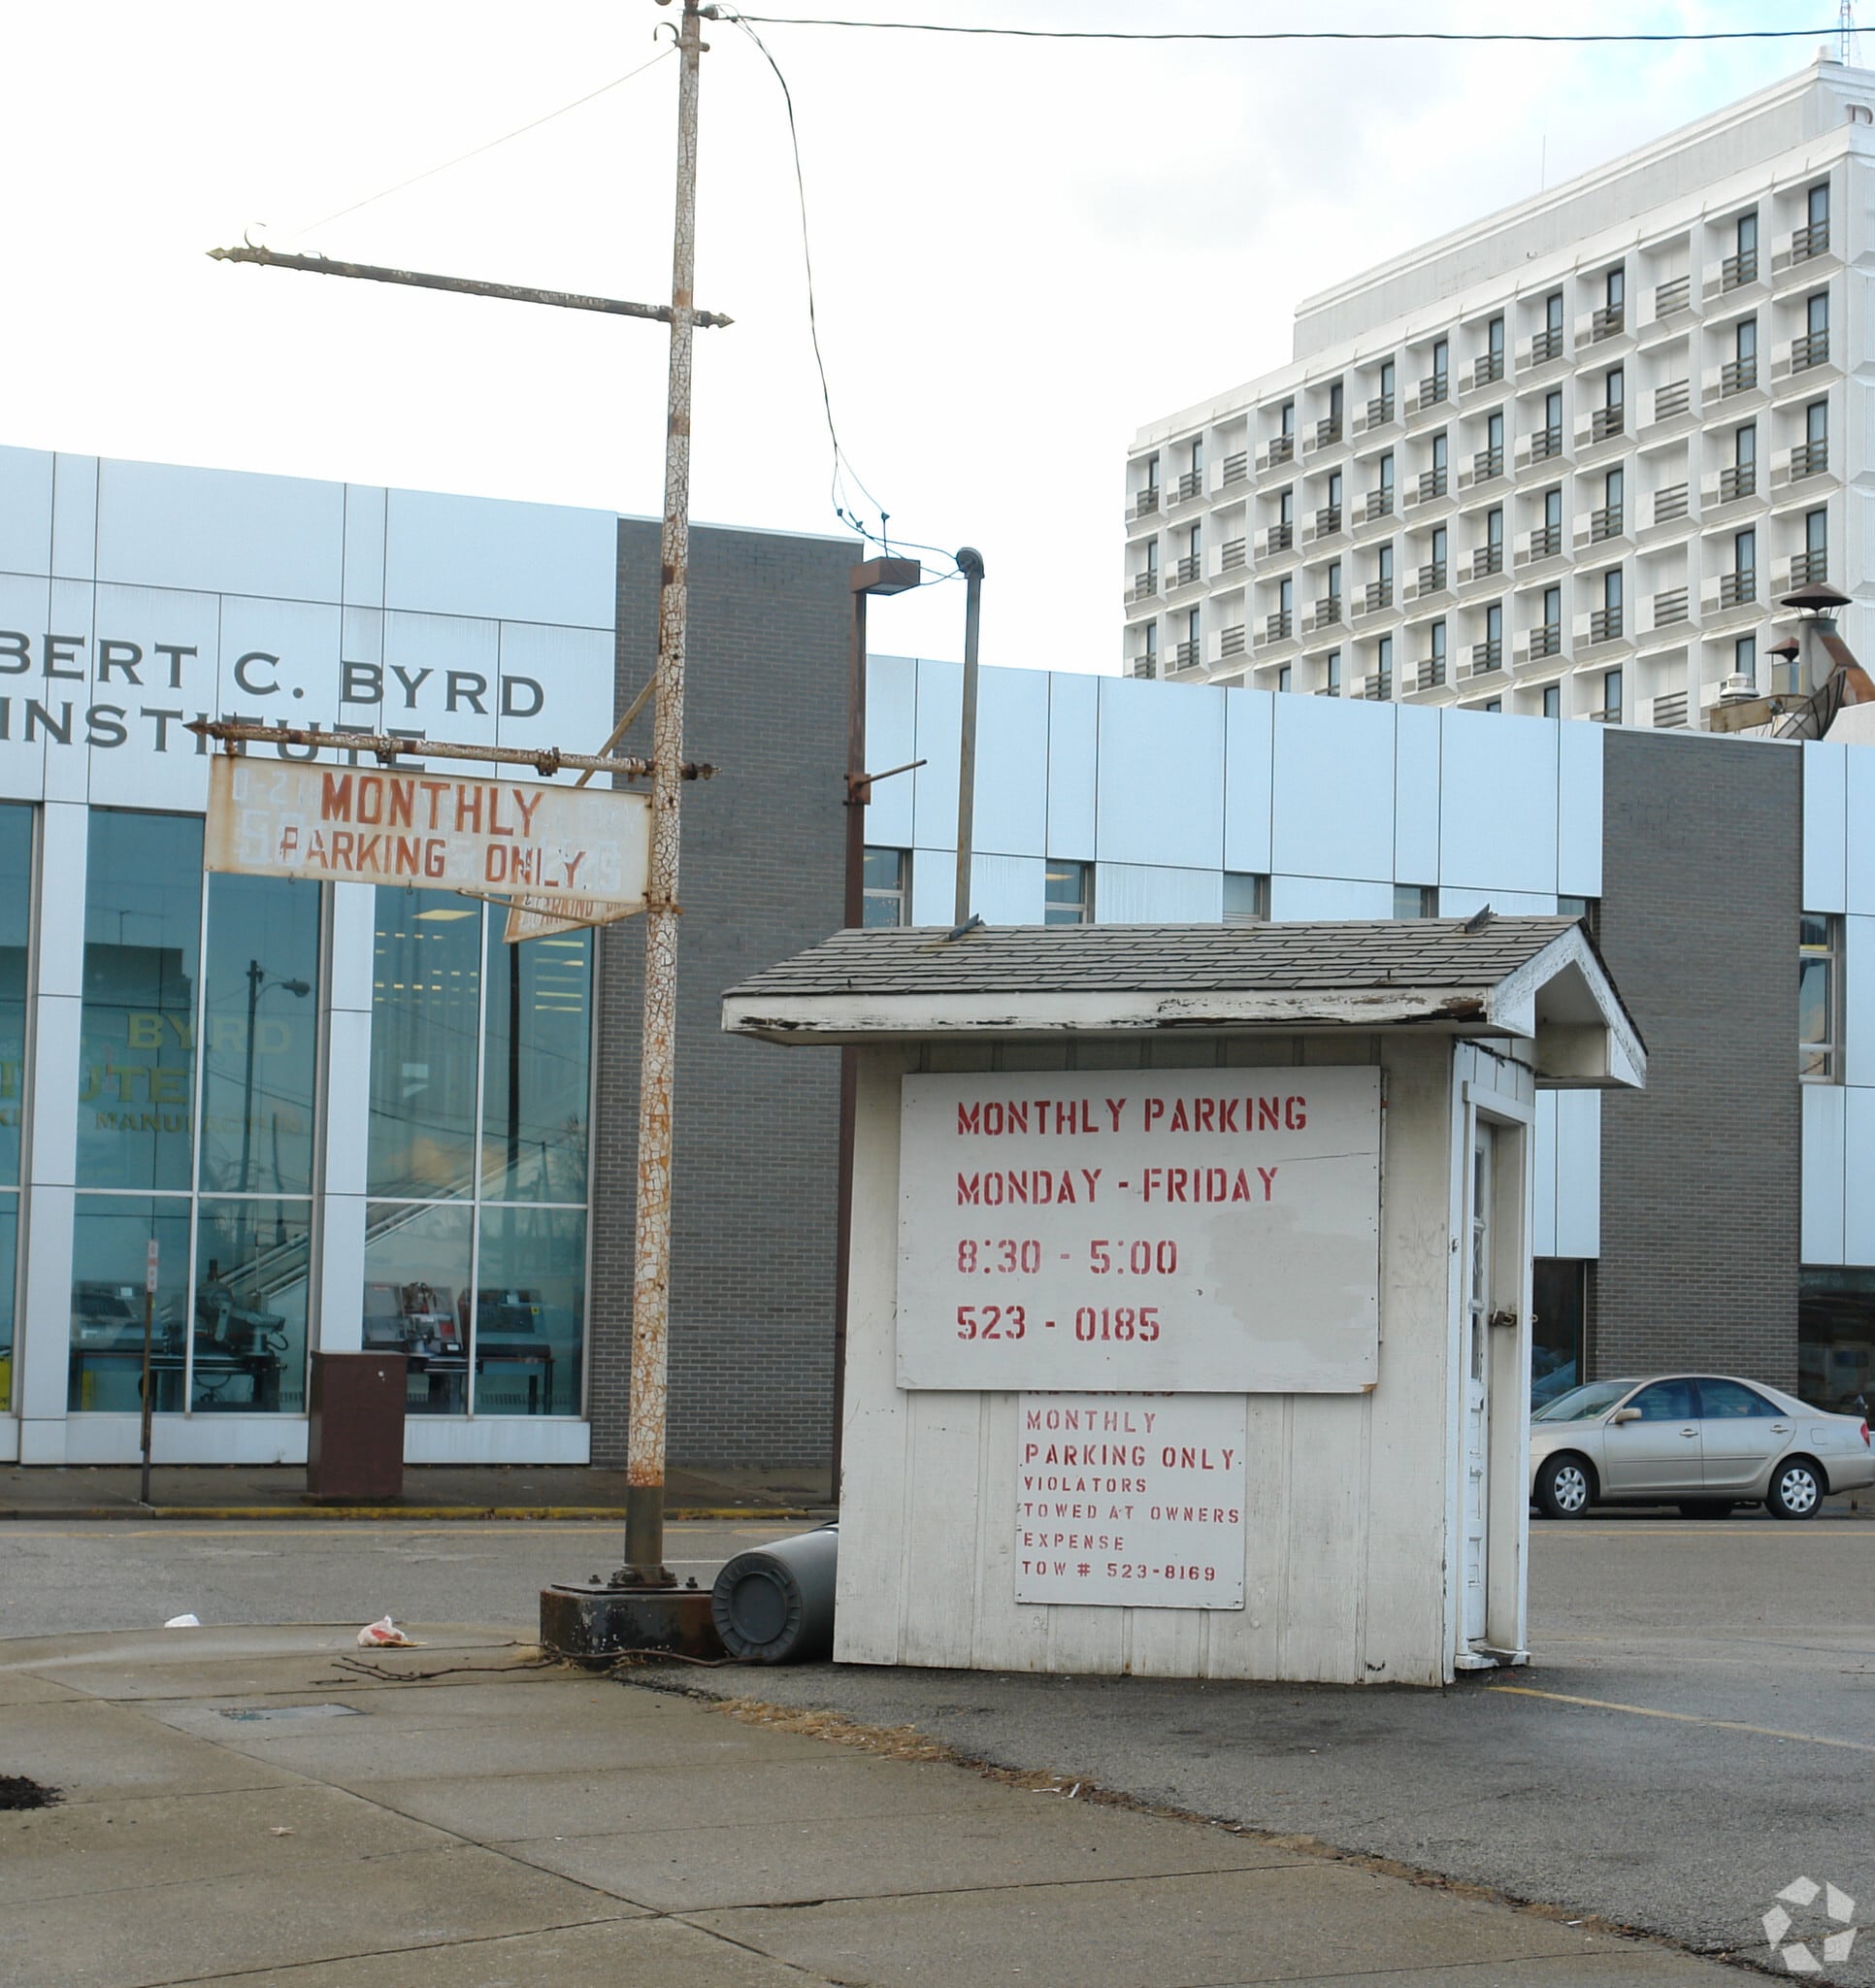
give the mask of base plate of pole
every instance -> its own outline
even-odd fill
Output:
[[[662,1652],[706,1659],[721,1658],[725,1652],[712,1616],[711,1591],[706,1587],[646,1588],[558,1584],[540,1591],[540,1641],[544,1650],[578,1661],[609,1658],[635,1651]]]

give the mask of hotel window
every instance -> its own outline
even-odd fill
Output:
[[[1808,297],[1806,305],[1806,331],[1813,338],[1820,334],[1826,334],[1828,328],[1828,294],[1826,290],[1821,290]]]
[[[1485,640],[1488,646],[1487,666],[1496,667],[1501,662],[1502,650],[1502,617],[1503,612],[1501,603],[1493,602],[1485,608]]]
[[[1737,580],[1737,594],[1741,601],[1755,600],[1756,536],[1754,529],[1745,529],[1734,534],[1734,553],[1733,572]]]
[[[1504,438],[1504,416],[1501,410],[1495,410],[1487,416],[1486,435],[1486,449],[1497,462],[1500,463]]]
[[[1327,508],[1337,512],[1342,504],[1343,492],[1343,473],[1337,469],[1331,472],[1328,480],[1327,498]]]
[[[1827,508],[1818,508],[1806,513],[1804,521],[1805,544],[1802,584],[1816,584],[1827,580]]]
[[[1394,641],[1392,635],[1381,635],[1376,646],[1376,665],[1381,683],[1376,695],[1389,698],[1392,694],[1391,679],[1394,657]]]
[[[1758,216],[1755,210],[1738,217],[1735,228],[1735,253],[1739,269],[1739,282],[1752,280],[1746,273],[1748,267],[1755,274],[1758,244]]]
[[[1545,587],[1542,597],[1542,627],[1554,642],[1560,643],[1562,619],[1562,591],[1560,586]]]
[[[1806,1081],[1834,1081],[1837,1076],[1837,1031],[1840,1003],[1837,976],[1839,956],[1839,922],[1833,915],[1806,912],[1800,914],[1798,976],[1799,1075]]]
[[[1812,451],[1826,445],[1828,432],[1828,405],[1826,399],[1808,404],[1805,410],[1805,440]],[[1813,467],[1822,468],[1823,463],[1815,463]]]
[[[1086,863],[1050,860],[1044,866],[1044,923],[1050,926],[1092,923],[1092,881],[1090,866]]]
[[[868,846],[863,853],[863,922],[866,928],[902,926],[907,923],[909,852],[903,849]]]
[[[1341,652],[1337,649],[1329,652],[1326,659],[1325,674],[1325,687],[1332,694],[1339,694],[1341,686]]]
[[[1486,713],[1501,713],[1503,708],[1501,696],[1489,698],[1482,708]]]
[[[1281,491],[1278,498],[1278,523],[1283,526],[1291,526],[1294,520],[1294,488],[1291,486]]]
[[[1504,530],[1504,517],[1501,506],[1490,511],[1486,516],[1486,547],[1497,555],[1492,567],[1494,571],[1500,570]]]
[[[1143,675],[1148,678],[1156,678],[1158,674],[1159,641],[1158,625],[1157,621],[1149,621],[1143,626],[1142,635],[1141,661],[1144,666]]]
[[[1397,920],[1436,917],[1438,913],[1437,886],[1396,883],[1393,888],[1393,918]]]
[[[1605,378],[1604,388],[1604,407],[1609,410],[1621,409],[1625,402],[1625,370],[1618,366],[1610,369]]]
[[[1806,220],[1811,228],[1826,228],[1829,217],[1829,185],[1826,181],[1808,189],[1806,208]]]
[[[1244,926],[1267,922],[1269,915],[1269,877],[1264,874],[1226,872],[1223,878],[1223,898],[1222,922],[1228,926]]]
[[[1561,433],[1562,417],[1562,394],[1561,389],[1552,389],[1545,396],[1544,426],[1550,437],[1550,447],[1553,452],[1561,447]]]
[[[12,1407],[25,1062],[24,1056],[32,876],[33,811],[25,806],[0,806],[0,1414]]]
[[[317,1068],[320,891],[309,884],[225,874],[207,879],[205,918],[201,818],[92,809],[88,824],[68,1406],[72,1411],[136,1412],[140,1407],[146,1252],[152,1241],[160,1251],[152,1321],[152,1404],[158,1412],[304,1412]]]
[[[1543,688],[1541,711],[1545,718],[1560,718],[1562,714],[1562,696],[1560,684],[1550,684]]]
[[[1623,710],[1623,674],[1620,668],[1613,668],[1604,673],[1602,680],[1602,713],[1607,722],[1620,722]]]
[[[1494,380],[1502,378],[1502,364],[1505,348],[1505,319],[1499,315],[1489,321],[1487,328],[1487,352],[1493,363],[1489,376]]]
[[[1732,675],[1742,678],[1755,686],[1757,679],[1757,661],[1756,639],[1753,635],[1736,638],[1733,647]]]
[[[1734,331],[1734,353],[1741,384],[1749,384],[1753,381],[1746,377],[1748,369],[1755,369],[1758,326],[1755,318],[1746,318],[1738,321]]]
[[[550,934],[516,946],[503,944],[504,920],[455,893],[378,888],[366,1175],[367,1202],[363,1304],[365,1346],[408,1355],[407,1411],[469,1415],[575,1414],[581,1408],[584,1329],[592,935],[586,930]]]
[[[1396,362],[1390,358],[1381,363],[1378,379],[1378,398],[1386,404],[1387,415],[1391,415],[1396,390]]]
[[[1286,663],[1279,666],[1277,673],[1276,688],[1278,692],[1290,692],[1293,684],[1293,666]]]
[[[1285,437],[1293,437],[1295,430],[1295,422],[1296,409],[1295,402],[1291,400],[1284,403],[1281,408],[1279,417],[1279,433]]]

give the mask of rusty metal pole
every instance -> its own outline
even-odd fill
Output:
[[[960,774],[955,901],[955,925],[962,927],[970,919],[970,908],[980,609],[984,563],[980,552],[967,546],[956,552],[956,564],[967,580],[967,592],[960,756]]]
[[[688,503],[698,110],[702,44],[700,0],[683,0],[666,456],[651,784],[652,820],[641,1037],[630,1405],[628,1424],[625,1563],[613,1580],[620,1586],[670,1588],[675,1584],[664,1561],[672,1152],[675,1050],[680,777],[687,609]]]

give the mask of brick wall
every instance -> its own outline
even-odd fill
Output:
[[[674,1463],[778,1466],[824,1463],[831,1433],[839,1060],[835,1050],[787,1050],[721,1034],[719,996],[739,978],[822,939],[840,925],[844,837],[843,782],[853,547],[841,541],[700,528],[691,535],[685,755],[721,766],[718,779],[687,787],[683,805],[671,1317],[670,1456]],[[628,1396],[642,924],[635,919],[608,929],[601,939],[589,1395],[595,1463],[624,1463]],[[617,701],[621,711],[650,675],[656,649],[659,530],[653,522],[622,520],[619,528]],[[625,744],[649,752],[649,711]]]
[[[1603,1094],[1600,1237],[1588,1373],[1605,1377],[1690,1366],[1736,1372],[1790,1389],[1796,1383],[1800,1159],[1794,966],[1800,892],[1800,766],[1796,751],[1727,738],[1660,737],[1610,727],[1605,738],[1603,880],[1599,941],[1613,978],[1649,1045],[1648,1088]]]

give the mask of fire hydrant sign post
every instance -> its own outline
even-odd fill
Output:
[[[596,922],[641,907],[648,881],[649,804],[645,796],[628,791],[534,785],[438,772],[359,769],[219,756],[213,762],[206,840],[206,868],[244,874],[525,896],[531,906],[577,922]]]
[[[1224,1394],[1359,1391],[1374,1384],[1378,1373],[1380,1073],[1368,1067],[911,1076],[904,1079],[897,1348],[899,1384],[906,1389],[1110,1389]]]

